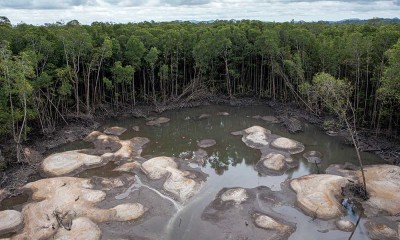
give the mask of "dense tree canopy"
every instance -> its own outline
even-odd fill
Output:
[[[357,125],[377,129],[387,129],[398,136],[400,120],[400,112],[396,111],[400,105],[400,39],[400,24],[382,22],[375,20],[364,23],[331,24],[326,22],[306,23],[268,23],[257,21],[216,21],[212,23],[193,23],[185,22],[121,24],[102,23],[96,22],[89,26],[83,25],[76,21],[35,26],[22,23],[14,26],[3,16],[0,20],[0,133],[4,136],[12,136],[18,144],[33,126],[45,133],[54,131],[56,124],[69,114],[94,114],[100,105],[108,105],[115,108],[134,108],[138,101],[159,104],[166,104],[184,97],[194,97],[199,90],[231,97],[250,96],[288,102],[302,98],[315,109],[320,108],[316,100],[300,89],[305,84],[312,83],[313,76],[323,72],[335,79],[345,79],[349,85],[350,101],[355,108]]]

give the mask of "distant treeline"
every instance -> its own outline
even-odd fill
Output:
[[[18,145],[32,128],[40,129],[45,133],[53,131],[58,122],[68,115],[92,114],[103,106],[128,109],[134,108],[138,101],[159,104],[167,104],[180,99],[196,98],[204,94],[217,94],[231,97],[250,96],[272,99],[285,102],[302,99],[317,112],[324,110],[319,101],[308,96],[307,92],[301,91],[301,86],[312,80],[317,73],[325,72],[337,78],[351,81],[352,103],[355,109],[358,126],[376,130],[380,129],[398,135],[400,119],[400,23],[383,21],[376,19],[360,23],[333,24],[324,22],[308,23],[269,23],[258,21],[218,21],[207,23],[176,22],[160,23],[151,22],[120,24],[95,22],[89,26],[74,21],[36,26],[23,23],[13,26],[6,17],[0,17],[0,134],[14,138]]]

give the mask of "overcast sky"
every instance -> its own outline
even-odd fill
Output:
[[[0,0],[0,16],[7,16],[14,25],[22,22],[34,24],[54,23],[61,20],[65,22],[75,19],[82,23],[87,24],[97,21],[123,23],[130,22],[151,21],[198,20],[233,19],[255,19],[265,21],[275,21],[279,22],[295,20],[313,21],[324,20],[339,20],[353,18],[368,19],[376,17],[385,18],[400,17],[400,0],[278,0],[147,0],[30,0]]]

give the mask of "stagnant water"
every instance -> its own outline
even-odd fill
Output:
[[[323,171],[331,164],[350,162],[357,164],[356,154],[353,148],[344,144],[341,139],[327,135],[321,130],[309,124],[305,124],[305,131],[297,134],[291,134],[280,124],[274,124],[250,117],[256,115],[273,115],[273,110],[264,106],[242,107],[218,106],[208,106],[196,108],[165,112],[160,115],[171,119],[170,123],[157,127],[145,126],[145,119],[122,119],[105,121],[99,130],[112,126],[121,126],[129,130],[119,137],[126,140],[137,136],[150,138],[150,142],[144,148],[142,156],[147,159],[160,156],[172,156],[179,157],[182,153],[198,150],[197,141],[204,139],[214,139],[218,143],[214,146],[206,149],[210,157],[201,170],[208,175],[207,180],[200,192],[196,195],[184,206],[175,205],[176,213],[159,235],[166,239],[176,240],[181,239],[213,239],[213,231],[219,230],[214,228],[206,229],[208,225],[201,220],[201,215],[208,204],[213,201],[217,193],[223,188],[239,187],[248,188],[254,188],[258,186],[266,186],[277,192],[281,189],[281,184],[285,180]],[[290,169],[280,176],[259,176],[253,166],[259,161],[261,155],[259,150],[247,147],[241,140],[241,136],[232,136],[231,132],[242,130],[255,125],[257,125],[270,129],[272,133],[297,140],[305,145],[305,151],[315,150],[323,153],[322,161],[317,168],[315,164],[308,163],[300,154],[292,156],[299,161],[298,167]],[[299,209],[281,205],[273,210],[286,216],[286,219],[296,224],[296,231],[288,238],[293,240],[308,239],[347,239],[350,233],[329,229],[327,221],[315,220],[304,214]],[[114,177],[118,173],[110,171],[116,166],[108,163],[105,167],[88,170],[77,176],[81,177],[99,176],[104,177]],[[63,151],[91,147],[86,143],[79,141],[59,148],[56,151]],[[375,155],[367,153],[362,153],[362,157],[365,164],[384,163],[381,159]],[[146,187],[150,190],[153,190],[137,179],[134,185],[129,187],[117,197],[122,198],[139,187]],[[368,239],[366,233],[362,219],[352,239]],[[3,201],[1,209],[11,208],[20,209],[22,204],[12,204]],[[349,213],[347,217],[356,223],[358,216]],[[197,119],[200,115],[206,113],[212,116],[205,119]],[[230,116],[218,116],[217,112],[228,112]],[[140,131],[136,132],[132,130],[132,126],[140,126]],[[168,201],[172,200],[168,197],[163,196]]]

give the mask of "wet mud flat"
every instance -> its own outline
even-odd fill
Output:
[[[306,123],[303,132],[291,134],[280,123],[272,110],[261,106],[246,108],[223,106],[209,106],[155,114],[147,119],[125,119],[105,121],[97,130],[87,135],[84,140],[62,148],[45,158],[39,167],[44,179],[26,184],[21,190],[24,197],[14,199],[15,204],[3,200],[0,214],[9,221],[0,221],[0,238],[21,239],[29,235],[36,239],[73,239],[81,235],[88,239],[347,239],[353,233],[353,239],[398,239],[399,204],[395,200],[400,192],[398,167],[383,164],[382,160],[373,154],[363,153],[364,162],[371,165],[367,167],[367,187],[371,198],[364,202],[353,196],[345,196],[342,191],[349,183],[360,182],[358,167],[349,168],[347,162],[357,162],[354,150],[337,139]]]

